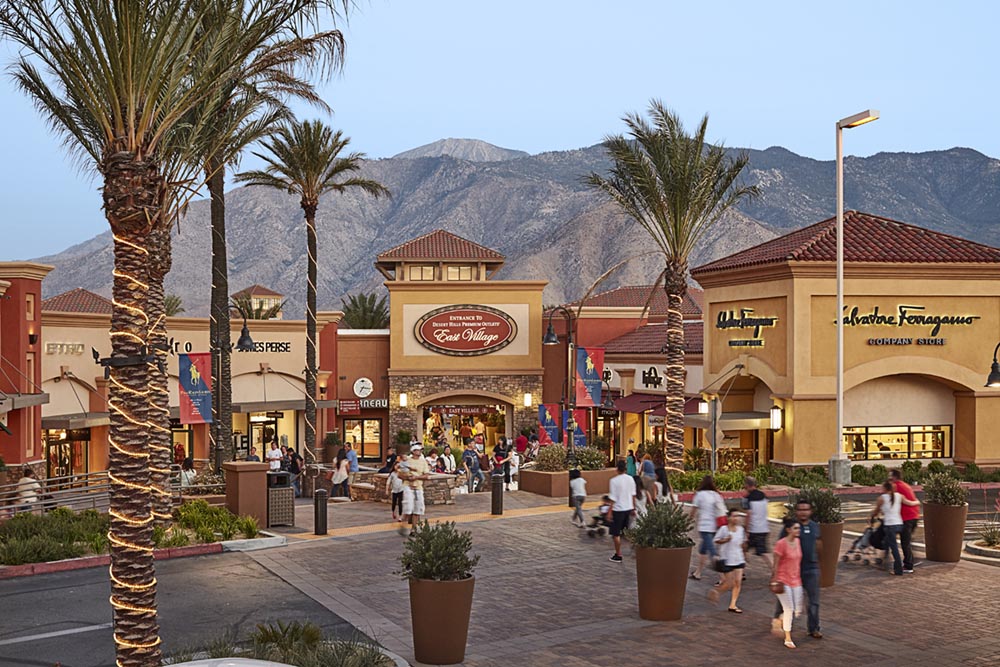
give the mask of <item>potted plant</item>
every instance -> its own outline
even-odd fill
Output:
[[[411,617],[415,659],[419,662],[431,664],[455,664],[464,661],[475,580],[472,573],[480,557],[470,555],[472,544],[470,533],[456,530],[454,521],[431,525],[426,521],[406,539],[400,561],[401,569],[398,573],[409,582]],[[450,632],[439,632],[442,627],[449,628]]]
[[[324,456],[326,461],[331,462],[335,461],[337,452],[342,446],[341,440],[338,432],[333,431],[331,432],[327,432],[323,440],[324,450],[325,448]]]
[[[924,516],[925,551],[927,560],[942,562],[958,562],[962,551],[968,506],[967,499],[967,490],[951,475],[942,473],[928,475],[923,484],[924,500],[923,510]]]
[[[678,504],[669,502],[654,504],[625,534],[635,547],[639,611],[641,619],[662,621],[679,620],[682,615],[693,542],[689,536],[694,524],[689,514]]]
[[[843,517],[841,511],[841,500],[831,489],[813,486],[804,486],[801,490],[796,499],[802,498],[806,499],[811,503],[813,511],[813,518],[820,526],[820,537],[821,547],[819,551],[820,567],[820,587],[832,587],[835,583],[837,570],[840,559],[840,548],[844,527]]]

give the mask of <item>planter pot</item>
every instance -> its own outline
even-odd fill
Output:
[[[959,562],[964,544],[964,533],[968,508],[967,504],[960,506],[948,506],[929,503],[924,503],[923,508],[924,518],[925,553],[927,560],[942,562]]]
[[[841,522],[833,524],[824,523],[820,525],[822,548],[820,555],[820,588],[832,587],[835,583],[837,571],[840,560],[840,548],[845,524]]]
[[[546,472],[529,469],[520,469],[519,491],[527,491],[549,497],[568,497],[569,489],[568,471],[552,472]],[[617,475],[617,471],[612,468],[602,470],[582,471],[582,475],[587,483],[587,495],[607,494],[610,479]]]
[[[646,620],[663,621],[680,620],[682,615],[692,547],[665,549],[645,547],[636,547],[636,569],[640,618]]]
[[[455,664],[464,661],[473,595],[475,577],[457,581],[409,580],[412,631],[415,657],[418,662],[429,664]],[[441,628],[447,628],[448,632],[442,632]]]

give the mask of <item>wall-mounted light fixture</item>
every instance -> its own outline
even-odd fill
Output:
[[[38,341],[39,336],[35,333],[29,333],[28,336],[28,341],[30,345],[35,345]]]
[[[523,404],[526,409],[532,407],[532,402],[533,398],[531,392],[526,392],[523,396]]]
[[[783,428],[783,409],[775,405],[774,404],[770,409],[770,429],[776,431]]]
[[[319,393],[322,395],[325,395],[327,391],[327,386],[325,385],[320,385],[318,389],[319,389]]]
[[[698,410],[698,414],[705,415],[709,414],[709,402],[703,398],[699,400],[697,406]]]
[[[408,395],[404,392],[399,393],[399,407],[407,407],[408,403]]]

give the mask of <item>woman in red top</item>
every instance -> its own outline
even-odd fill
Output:
[[[783,615],[779,626],[784,633],[784,646],[791,649],[797,648],[791,639],[791,631],[793,616],[797,617],[801,615],[803,594],[801,571],[802,552],[799,537],[801,529],[799,523],[787,517],[784,521],[786,536],[779,540],[773,549],[774,559],[771,581],[772,591],[779,582],[783,588],[782,592],[776,594],[783,610]],[[779,619],[775,619],[775,631]]]

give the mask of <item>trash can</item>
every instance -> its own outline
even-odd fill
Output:
[[[267,473],[267,505],[268,527],[277,526],[295,526],[295,518],[294,489],[291,484],[291,474],[285,471],[277,471]]]

